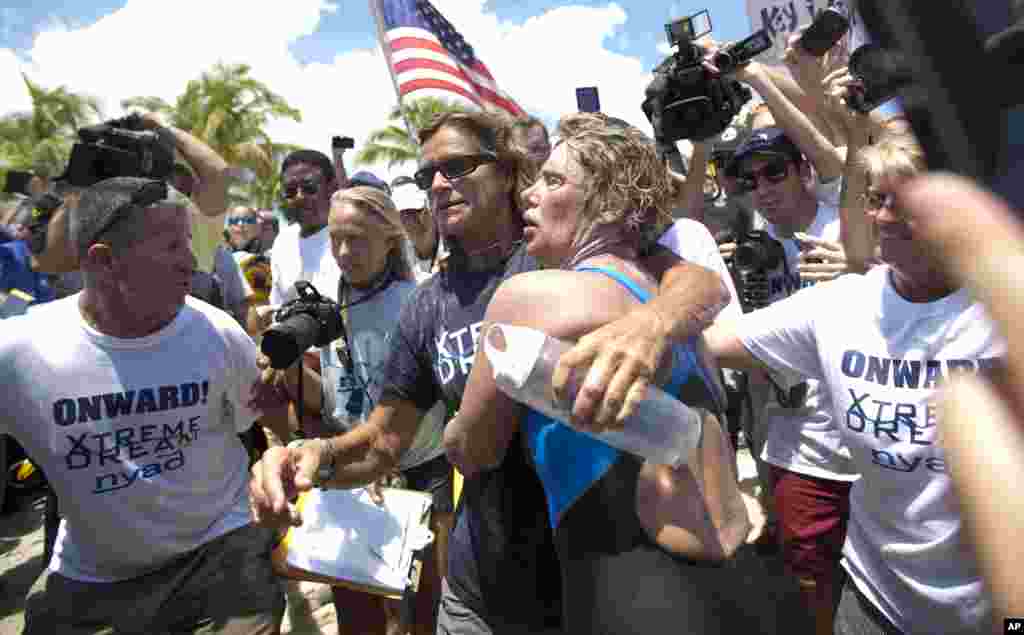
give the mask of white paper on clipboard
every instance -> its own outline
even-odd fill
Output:
[[[313,490],[303,495],[300,506],[303,524],[290,530],[285,542],[287,552],[286,561],[290,566],[319,575],[353,583],[400,592],[407,586],[414,553],[431,542],[433,537],[424,521],[432,502],[429,494],[407,490],[383,488],[384,506],[379,506],[371,500],[366,490]]]

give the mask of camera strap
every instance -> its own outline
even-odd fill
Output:
[[[350,330],[350,321],[348,313],[348,308],[367,302],[386,289],[391,283],[395,275],[390,260],[387,269],[378,276],[367,293],[355,301],[349,301],[350,292],[352,287],[347,282],[344,277],[340,277],[338,297],[340,304],[339,310],[344,328],[342,334],[346,351],[346,359],[342,361],[346,364],[346,372],[353,373],[352,349],[348,334]]]

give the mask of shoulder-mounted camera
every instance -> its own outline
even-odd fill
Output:
[[[670,46],[678,47],[676,51],[655,68],[654,77],[646,89],[646,98],[641,107],[654,128],[655,137],[661,147],[671,145],[680,140],[705,140],[721,133],[751,98],[751,90],[737,81],[711,72],[702,64],[708,51],[694,42],[712,31],[709,12],[705,10],[665,26]],[[742,41],[724,48],[717,53],[712,60],[722,73],[727,73],[748,62],[755,56],[771,47],[771,41],[765,30],[760,30]]]
[[[126,117],[79,129],[77,133],[80,141],[74,144],[66,171],[59,179],[64,180],[75,186],[87,187],[105,179],[124,176],[149,178],[163,180],[171,175],[174,165],[174,146],[157,132],[143,129],[140,118],[136,113]]]

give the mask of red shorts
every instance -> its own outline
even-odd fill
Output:
[[[829,579],[837,574],[849,516],[849,493],[852,483],[826,479],[804,475],[773,466],[772,470],[775,482],[773,492],[778,525],[777,529],[783,561],[795,575],[801,578]]]

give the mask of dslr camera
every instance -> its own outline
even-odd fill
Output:
[[[743,312],[747,313],[769,306],[772,296],[769,280],[770,274],[781,267],[785,258],[784,246],[763,230],[750,230],[736,238],[737,246],[728,265],[735,284]],[[806,381],[784,388],[780,386],[769,376],[778,404],[785,408],[801,408],[805,403],[809,387]]]
[[[642,107],[654,130],[655,138],[662,149],[680,140],[705,140],[721,133],[752,96],[751,91],[736,80],[712,73],[702,64],[708,51],[694,42],[711,31],[709,11],[705,10],[665,26],[669,44],[678,49],[654,69],[654,78],[647,87]],[[771,47],[772,41],[763,29],[745,39],[720,50],[712,60],[722,74],[727,74]],[[698,30],[697,24],[705,25]]]
[[[298,281],[295,285],[298,297],[279,308],[276,314],[277,323],[271,326],[263,335],[261,350],[270,360],[272,368],[283,369],[290,367],[310,346],[324,346],[344,335],[344,327],[339,304],[320,295],[313,285],[306,281]]]

